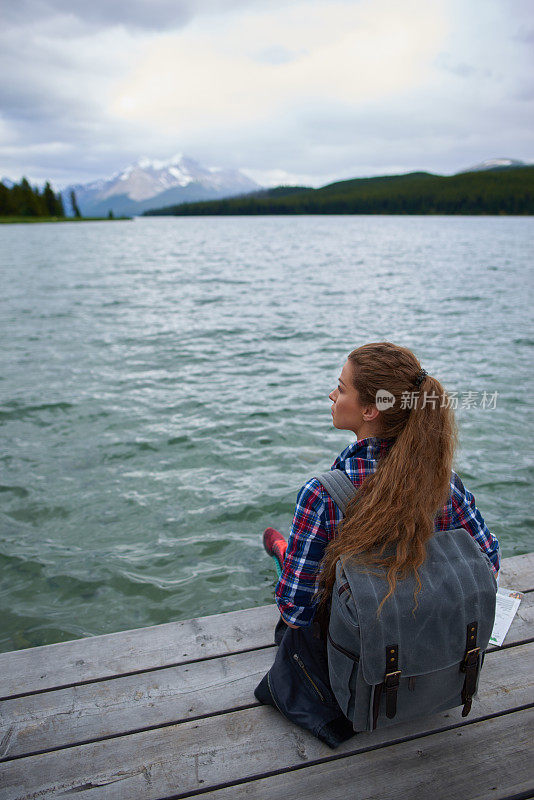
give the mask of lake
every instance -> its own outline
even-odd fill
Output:
[[[304,216],[300,217],[142,218],[130,221],[0,226],[3,350],[0,375],[2,439],[0,488],[1,650],[10,650],[264,604],[273,600],[274,568],[262,549],[261,533],[270,524],[287,534],[298,489],[307,478],[328,468],[354,435],[332,429],[329,396],[349,351],[362,343],[387,340],[412,348],[425,368],[459,396],[460,447],[455,465],[506,557],[534,550],[532,490],[533,218],[520,217]],[[493,406],[482,407],[483,392],[496,397]],[[475,407],[460,407],[470,391]]]

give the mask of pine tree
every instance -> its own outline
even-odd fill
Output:
[[[32,189],[27,179],[23,177],[19,186],[18,208],[17,212],[23,216],[41,216],[41,211],[38,192]]]
[[[82,216],[76,200],[75,191],[72,189],[70,192],[70,199],[74,216],[74,217],[79,218]]]
[[[43,195],[46,211],[48,216],[57,216],[57,204],[56,197],[53,191],[49,182],[47,181],[44,188]]]
[[[0,216],[8,216],[13,214],[13,204],[10,189],[1,182],[0,183]]]
[[[55,216],[61,217],[65,217],[65,213],[64,209],[63,200],[59,190],[55,196]]]

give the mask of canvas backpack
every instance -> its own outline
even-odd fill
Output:
[[[414,612],[414,577],[398,580],[394,593],[385,603],[377,617],[379,604],[389,589],[384,572],[375,566],[369,568],[354,560],[337,563],[335,584],[333,588],[328,634],[328,666],[330,682],[337,701],[356,731],[369,731],[462,705],[462,716],[467,716],[478,687],[479,675],[494,624],[497,583],[489,560],[466,530],[461,528],[436,533],[427,541],[425,562],[418,570],[422,587],[417,596],[418,606]],[[357,490],[344,471],[337,469],[316,477],[342,512]]]

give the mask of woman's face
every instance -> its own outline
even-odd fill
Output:
[[[343,430],[349,430],[355,433],[358,438],[376,435],[378,419],[378,412],[375,406],[365,406],[361,404],[358,391],[353,384],[353,365],[348,359],[344,365],[336,388],[329,394],[329,398],[332,402],[331,410],[334,427]]]

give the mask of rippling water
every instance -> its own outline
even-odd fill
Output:
[[[261,546],[261,532],[268,525],[288,530],[297,491],[306,478],[328,467],[352,435],[332,429],[328,397],[348,352],[362,343],[386,339],[410,347],[450,391],[498,394],[495,408],[459,409],[461,444],[456,466],[507,556],[533,550],[531,380],[533,345],[531,256],[534,221],[528,218],[334,217],[159,218],[110,223],[0,226],[1,295],[4,351],[0,381],[2,425],[0,547],[2,628],[0,650],[9,650],[263,604],[271,601],[274,571]]]

